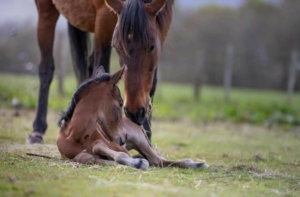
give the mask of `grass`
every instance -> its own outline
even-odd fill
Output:
[[[269,126],[279,126],[285,129],[288,129],[294,126],[300,126],[300,93],[294,95],[292,103],[288,104],[286,100],[286,94],[283,92],[254,90],[248,89],[233,89],[231,93],[231,101],[225,102],[223,98],[223,92],[222,88],[205,86],[201,90],[201,99],[197,102],[193,97],[193,86],[163,83],[158,85],[154,102],[154,117],[160,119],[170,120],[186,118],[195,122],[226,121],[230,121],[236,123],[248,123]],[[38,86],[39,82],[37,77],[8,75],[0,74],[0,106],[10,106],[12,98],[18,98],[24,107],[33,109],[36,108],[38,95]],[[50,108],[56,110],[62,110],[66,108],[76,87],[75,78],[70,76],[65,79],[64,87],[65,91],[65,96],[59,95],[57,89],[58,85],[56,80],[52,83],[50,92],[49,103]],[[121,90],[123,85],[120,84]]]
[[[67,107],[71,94],[76,86],[73,77],[68,77],[65,84],[66,96],[60,96],[56,90],[56,81],[52,86],[49,102],[50,108],[47,119],[49,124],[44,145],[28,145],[25,140],[31,131],[35,112],[32,108],[36,107],[37,87],[38,81],[36,77],[30,77],[7,75],[0,75],[0,192],[2,196],[90,196],[94,195],[109,196],[231,196],[299,196],[300,184],[300,153],[299,149],[300,129],[296,124],[279,124],[277,120],[267,127],[261,126],[267,122],[265,111],[270,111],[271,115],[277,112],[284,116],[292,116],[295,120],[299,120],[299,94],[295,95],[292,105],[285,105],[285,94],[278,92],[243,90],[233,90],[230,103],[225,103],[222,98],[222,90],[214,87],[203,87],[201,101],[193,101],[192,90],[189,86],[176,86],[168,84],[160,84],[155,99],[155,103],[153,127],[153,145],[164,156],[172,159],[191,158],[195,160],[204,160],[212,166],[207,170],[186,170],[174,168],[159,169],[151,167],[148,171],[144,172],[125,167],[85,166],[61,159],[55,144],[58,128],[56,124],[60,111]],[[14,111],[10,106],[11,98],[18,98],[24,106],[20,112],[20,117],[13,116]],[[50,156],[52,159],[27,156],[26,152]],[[258,113],[263,113],[262,118],[252,122],[248,116],[254,116]],[[245,119],[238,119],[243,115]]]
[[[157,168],[151,168],[145,172],[132,169],[128,167],[112,167],[79,165],[70,161],[62,160],[55,145],[55,141],[58,131],[56,123],[58,112],[51,110],[48,117],[49,127],[45,139],[46,145],[30,145],[25,143],[25,139],[31,131],[31,124],[35,112],[31,110],[23,110],[18,118],[13,116],[13,110],[1,109],[0,114],[1,133],[0,138],[0,190],[1,196],[91,196],[96,194],[106,196],[224,196],[298,196],[300,184],[300,155],[299,148],[300,130],[295,128],[289,131],[283,131],[279,129],[268,129],[247,124],[214,123],[204,124],[194,124],[189,121],[154,121],[153,126],[154,133],[153,138],[154,146],[166,157],[174,159],[189,158],[196,160],[206,160],[211,166],[208,170],[186,170],[174,168],[161,169]],[[32,153],[50,156],[52,159],[27,156],[26,153]]]

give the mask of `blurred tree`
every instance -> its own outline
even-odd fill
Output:
[[[256,88],[279,89],[285,90],[287,86],[287,80],[289,69],[291,53],[294,50],[300,51],[300,19],[299,15],[300,11],[300,1],[294,0],[286,0],[281,3],[273,4],[263,0],[248,0],[238,9],[225,8],[217,6],[206,6],[192,12],[176,14],[174,20],[164,52],[162,62],[163,80],[193,83],[199,76],[199,70],[205,74],[202,74],[205,83],[213,85],[222,85],[223,81],[223,76],[226,59],[226,45],[231,44],[235,49],[235,55],[233,73],[233,85],[236,86]],[[202,54],[203,68],[198,69],[199,55],[196,54]],[[297,81],[296,88],[300,90],[300,81]]]

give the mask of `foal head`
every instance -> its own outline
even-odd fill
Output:
[[[136,123],[140,125],[143,123],[146,117],[150,101],[150,94],[159,57],[161,53],[162,39],[162,33],[157,23],[157,19],[158,13],[165,7],[166,0],[129,0],[125,1],[117,0],[105,0],[106,4],[118,15],[118,21],[115,28],[112,40],[112,45],[118,53],[120,65],[127,65],[127,70],[124,75],[125,95],[125,102],[124,109],[126,116]]]
[[[76,117],[75,121],[84,121],[86,122],[75,123],[78,125],[84,125],[89,124],[89,120],[95,120],[96,122],[91,124],[99,124],[106,135],[111,141],[115,141],[121,143],[123,142],[125,137],[126,133],[121,133],[123,132],[122,117],[122,113],[123,101],[121,97],[120,91],[117,85],[118,81],[120,80],[125,69],[124,67],[116,73],[112,75],[105,73],[102,67],[101,67],[95,71],[93,75],[90,79],[79,86],[73,96],[69,107],[62,116],[59,121],[59,124],[62,128],[65,121],[64,125],[70,121],[75,115],[80,117]]]

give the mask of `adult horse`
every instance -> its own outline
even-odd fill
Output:
[[[38,10],[38,42],[41,54],[41,60],[39,66],[39,75],[40,79],[39,96],[36,116],[33,126],[33,132],[29,135],[28,140],[31,143],[42,143],[47,124],[46,120],[49,89],[53,76],[54,69],[53,50],[54,33],[57,20],[60,14],[64,15],[69,21],[69,34],[73,59],[75,63],[75,69],[79,84],[89,77],[93,70],[102,65],[107,72],[109,72],[109,64],[111,49],[112,45],[118,53],[120,65],[126,65],[128,69],[124,75],[125,93],[125,103],[124,110],[127,117],[138,125],[142,125],[148,131],[147,136],[151,139],[150,121],[151,115],[151,103],[155,92],[156,82],[157,65],[161,52],[161,48],[167,34],[172,18],[172,6],[175,0],[75,0],[35,0]],[[87,32],[94,32],[94,50],[90,59],[90,66],[88,66],[87,47]]]

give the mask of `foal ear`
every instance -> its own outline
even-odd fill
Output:
[[[149,3],[146,3],[145,6],[146,12],[151,15],[156,15],[163,9],[165,5],[167,0],[153,0]]]
[[[117,84],[122,77],[123,74],[126,69],[126,68],[125,64],[120,70],[113,74],[110,80],[110,83],[113,85]]]
[[[105,73],[105,70],[103,66],[100,66],[100,67],[93,71],[93,73],[91,77],[92,78],[98,77],[104,73]]]
[[[120,14],[123,9],[124,5],[124,2],[120,0],[105,0],[105,4],[118,15]]]

